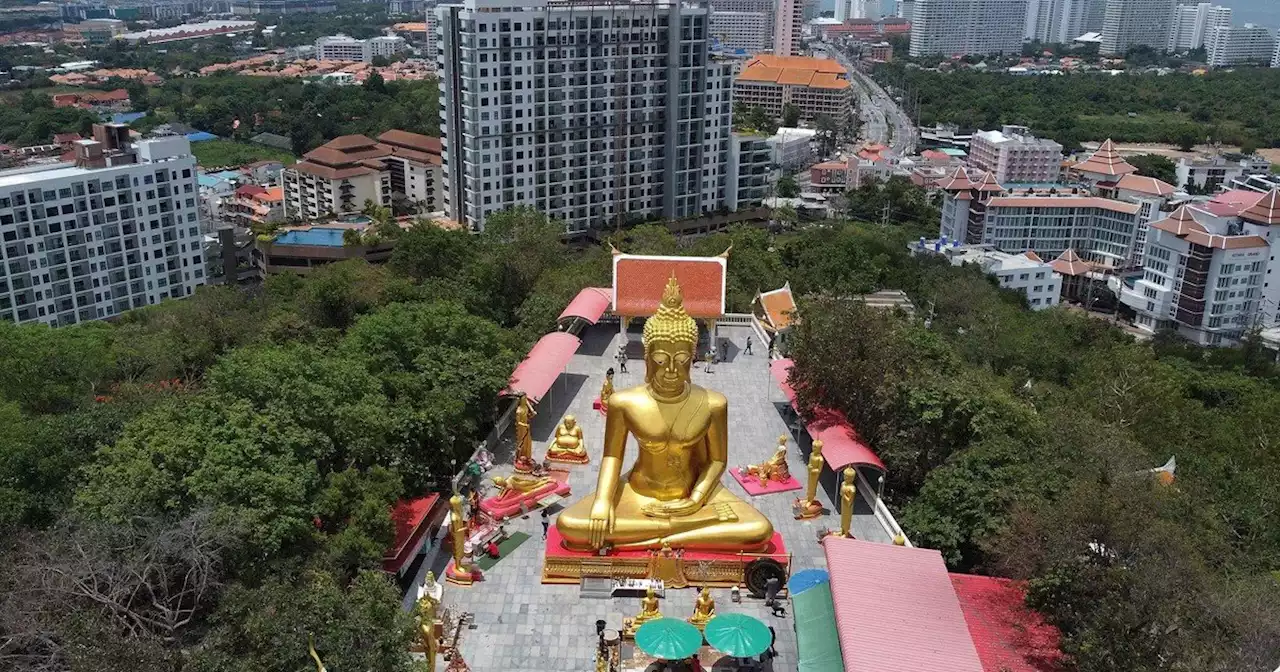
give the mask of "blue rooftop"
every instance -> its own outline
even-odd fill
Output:
[[[343,236],[345,229],[341,228],[322,228],[314,227],[309,230],[298,230],[288,231],[276,237],[274,243],[280,245],[334,246],[339,247],[343,246]]]

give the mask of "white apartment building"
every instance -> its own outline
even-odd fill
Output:
[[[1270,171],[1270,162],[1260,157],[1229,158],[1221,155],[1179,158],[1175,168],[1177,178],[1175,187],[1186,189],[1192,186],[1212,192],[1221,186],[1230,185],[1233,181],[1253,175],[1267,175]]]
[[[731,133],[730,146],[728,185],[732,188],[726,189],[726,201],[723,205],[730,211],[759,205],[772,194],[773,180],[773,149],[769,144],[767,139],[760,135]]]
[[[913,255],[944,255],[954,267],[972,263],[981,268],[983,272],[996,278],[1000,287],[1021,292],[1027,297],[1028,304],[1032,310],[1043,310],[1060,304],[1062,278],[1051,265],[1034,252],[1011,254],[980,245],[966,245],[944,239],[928,241],[921,237],[917,244],[907,246]]]
[[[723,12],[757,14],[765,16],[766,24],[765,32],[768,42],[764,50],[772,50],[775,31],[774,25],[776,12],[775,0],[711,0],[712,16],[711,22],[714,30],[717,21],[716,14]]]
[[[95,126],[94,139],[76,142],[74,163],[21,167],[0,172],[0,319],[18,323],[37,322],[60,326],[116,316],[130,309],[190,295],[206,281],[203,242],[198,219],[196,163],[187,140],[179,136],[129,142],[128,127],[113,124]]]
[[[1100,54],[1123,56],[1131,47],[1146,46],[1161,50],[1166,48],[1177,0],[1107,0],[1100,49]]]
[[[435,12],[435,4],[433,3],[428,7],[425,20],[427,32],[427,40],[423,47],[423,57],[432,61],[436,61],[439,56],[439,45],[442,38],[440,32],[441,28],[439,20]]]
[[[800,0],[777,0],[777,7],[774,22],[774,53],[783,56],[796,56],[801,55],[803,47],[801,33],[804,22],[804,3]]]
[[[898,18],[903,18],[913,22],[914,16],[915,0],[898,0],[896,13]]]
[[[1275,259],[1280,243],[1269,233],[1280,221],[1280,189],[1246,202],[1225,194],[1205,202],[1184,205],[1151,226],[1149,245],[1143,260],[1143,275],[1131,286],[1122,288],[1121,301],[1136,311],[1135,325],[1149,332],[1168,327],[1201,345],[1234,345],[1250,327],[1270,328],[1280,324],[1280,286],[1269,280],[1277,266]]]
[[[813,148],[817,133],[816,129],[784,127],[780,127],[774,135],[767,140],[772,150],[772,158],[773,164],[785,170],[795,170],[813,164],[814,152]]]
[[[882,6],[880,0],[848,0],[850,5],[849,14],[849,18],[858,19],[873,19],[877,20],[882,18]]]
[[[1031,0],[1028,6],[1026,38],[1048,43],[1070,43],[1076,38],[1088,32],[1098,32],[1102,31],[1106,0]]]
[[[1177,6],[1173,15],[1166,48],[1173,53],[1204,47],[1208,29],[1216,27],[1231,25],[1231,8],[1204,2],[1199,4]]]
[[[1280,68],[1280,39],[1277,39],[1277,43],[1271,59],[1270,67],[1275,68]]]
[[[1060,195],[998,196],[991,199],[986,208],[981,242],[1006,252],[1033,251],[1045,258],[1055,257],[1069,249],[1074,249],[1086,260],[1109,266],[1124,267],[1136,263],[1141,252],[1139,205],[1101,197],[1061,194]]]
[[[840,23],[846,22],[849,17],[850,6],[851,0],[835,0],[834,18]]]
[[[912,19],[909,54],[914,57],[942,54],[947,56],[973,54],[1018,53],[1021,49],[1028,0],[916,0]]]
[[[1016,183],[1042,183],[1059,181],[1063,157],[1061,145],[1053,140],[1037,138],[1025,127],[1006,125],[999,131],[983,131],[975,133],[971,141],[968,157],[969,165],[979,170],[993,172],[996,181],[1001,184]]]
[[[756,12],[728,12],[714,11],[711,16],[711,33],[722,49],[741,50],[751,54],[760,53],[771,49],[773,34],[769,31],[773,21],[769,15]]]
[[[1247,23],[1242,26],[1216,26],[1206,31],[1205,46],[1207,53],[1207,64],[1211,67],[1221,67],[1260,62],[1269,63],[1274,54],[1277,42],[1275,32],[1269,28]]]
[[[709,8],[670,3],[549,2],[545,0],[466,0],[464,4],[437,7],[443,37],[440,46],[444,203],[449,216],[472,230],[483,230],[486,216],[508,207],[526,204],[566,224],[569,231],[583,231],[593,225],[654,216],[681,218],[713,212],[729,201],[729,150],[732,108],[732,65],[709,58]]]
[[[315,57],[320,60],[363,62],[370,62],[376,57],[388,58],[408,48],[404,38],[397,36],[380,36],[364,40],[357,39],[340,34],[318,38],[315,43]]]

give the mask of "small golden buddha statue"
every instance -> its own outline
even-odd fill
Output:
[[[639,614],[632,619],[628,619],[624,626],[625,634],[629,637],[634,637],[635,632],[640,626],[649,621],[662,618],[659,605],[659,601],[652,587],[647,587],[645,597],[641,598],[641,610]]]
[[[709,589],[704,586],[701,590],[695,604],[694,613],[687,621],[696,627],[700,630],[703,630],[710,619],[715,616],[715,603]]]
[[[607,412],[609,400],[614,392],[613,380],[614,374],[614,369],[610,367],[606,373],[605,379],[602,385],[600,393],[600,406],[601,410]]]
[[[748,465],[747,470],[748,475],[755,475],[763,488],[770,479],[779,482],[787,482],[791,477],[787,460],[787,442],[789,438],[785,435],[781,435],[778,440],[778,447],[773,456],[765,463],[758,465]]]
[[[461,496],[455,493],[449,500],[451,509],[450,531],[452,546],[452,562],[446,571],[446,579],[451,583],[462,585],[471,585],[474,580],[472,567],[465,557],[465,550],[467,525],[462,508],[463,500]]]
[[[532,470],[534,463],[532,456],[532,438],[530,422],[534,414],[531,410],[527,396],[522,394],[519,399],[515,415],[515,461],[514,466],[517,471],[528,472]]]
[[[843,471],[843,483],[840,489],[840,504],[841,522],[840,537],[852,537],[850,530],[852,517],[855,506],[856,494],[855,478],[857,474],[851,465]]]
[[[668,281],[659,309],[644,325],[645,384],[613,393],[606,416],[603,453],[596,492],[570,506],[558,516],[557,527],[570,549],[657,549],[665,543],[672,547],[715,550],[756,550],[765,546],[773,535],[773,527],[764,515],[720,484],[728,456],[728,424],[727,401],[723,395],[693,384],[690,379],[699,327],[684,309],[680,286],[674,276]],[[634,467],[624,475],[622,468],[628,436],[634,436],[639,448]]]
[[[499,490],[498,499],[515,494],[523,494],[541,488],[552,480],[548,477],[538,477],[517,472],[508,477],[496,476],[491,480]]]
[[[546,460],[579,463],[586,463],[589,459],[585,447],[583,431],[573,415],[566,415],[563,419],[561,424],[556,427],[553,443],[547,447]]]
[[[805,497],[795,501],[794,506],[797,518],[812,518],[820,515],[823,511],[822,505],[816,499],[818,480],[825,462],[822,452],[823,444],[821,440],[815,440],[812,445],[811,454],[808,464],[808,484]]]

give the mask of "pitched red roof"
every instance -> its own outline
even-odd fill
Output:
[[[1252,223],[1270,225],[1280,224],[1280,189],[1273,189],[1251,206],[1240,214],[1241,218]]]
[[[1025,257],[1032,261],[1039,263],[1043,263],[1043,259],[1037,254],[1033,251],[1028,251],[1024,253]]]
[[[939,188],[949,191],[959,191],[972,189],[976,184],[971,181],[965,168],[961,166],[957,166],[953,174],[948,178],[940,182]]]
[[[556,320],[563,323],[566,319],[577,318],[582,319],[590,324],[595,324],[609,307],[611,300],[611,288],[588,287],[581,290],[562,312]]]
[[[1093,270],[1090,263],[1080,259],[1073,249],[1068,248],[1049,264],[1058,274],[1074,276],[1083,275]]]
[[[985,672],[940,553],[933,550],[855,540],[832,535],[825,537],[822,543],[826,559],[845,672]]]
[[[1151,227],[1171,233],[1177,236],[1183,236],[1193,231],[1207,233],[1207,229],[1195,220],[1190,210],[1185,204],[1177,208],[1167,217],[1151,224]]]
[[[648,317],[656,312],[668,280],[674,272],[683,294],[684,307],[690,316],[697,318],[720,318],[725,312],[726,259],[722,256],[710,257],[652,256],[616,254],[613,258],[613,310],[616,315],[630,317]]]
[[[504,395],[526,395],[532,403],[537,403],[547,392],[573,357],[581,343],[579,338],[567,332],[554,331],[545,335],[535,344],[526,357],[513,371],[507,388],[503,391]]]
[[[981,180],[975,187],[980,191],[1004,192],[1003,188],[996,180],[993,173],[988,172],[983,175]]]
[[[758,294],[757,298],[772,328],[776,330],[784,329],[790,326],[793,320],[792,316],[796,309],[796,304],[788,282],[781,288]]]
[[[383,570],[392,573],[400,571],[412,563],[427,531],[432,512],[440,498],[439,494],[433,493],[420,498],[397,501],[392,510],[392,520],[395,527],[395,536],[392,546],[387,551],[383,561]]]
[[[950,579],[956,594],[970,634],[985,672],[1058,672],[1063,669],[1066,657],[1059,648],[1061,636],[1057,628],[1045,622],[1042,615],[1025,607],[1025,586],[1008,579],[973,575],[951,574]]]
[[[1080,171],[1112,176],[1118,176],[1136,172],[1136,168],[1126,162],[1119,154],[1111,140],[1107,139],[1093,154],[1084,161],[1074,164],[1073,168]]]
[[[1128,174],[1120,178],[1117,183],[1118,188],[1131,191],[1157,196],[1166,196],[1174,193],[1175,189],[1172,185],[1155,178],[1132,174]]]

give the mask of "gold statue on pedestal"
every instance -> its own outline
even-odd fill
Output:
[[[451,509],[450,531],[452,546],[452,554],[453,558],[446,570],[446,581],[460,585],[470,585],[474,582],[473,569],[465,556],[466,531],[467,527],[462,508],[463,499],[460,495],[455,493],[449,500]]]
[[[715,616],[715,603],[708,587],[703,587],[700,592],[695,604],[694,613],[688,620],[688,622],[698,628],[700,631],[704,629],[708,621]]]
[[[795,514],[798,519],[812,518],[822,514],[824,508],[816,499],[818,480],[825,462],[822,453],[823,444],[821,440],[815,440],[812,445],[811,454],[808,464],[808,483],[805,498],[795,500],[794,504]]]
[[[685,310],[680,288],[673,275],[666,286],[659,309],[644,325],[645,385],[613,393],[606,416],[603,451],[597,491],[566,509],[557,519],[557,527],[570,549],[655,549],[666,543],[673,547],[715,550],[758,550],[766,546],[774,532],[767,517],[720,485],[728,454],[727,401],[723,395],[692,384],[689,371],[694,362],[699,328]],[[628,434],[635,437],[640,450],[631,472],[621,473]]]
[[[532,456],[532,438],[530,422],[534,414],[531,410],[527,396],[522,394],[519,398],[515,416],[515,458],[514,467],[517,472],[530,473],[535,465]]]
[[[578,463],[585,463],[590,461],[585,449],[584,435],[581,426],[577,424],[573,415],[566,415],[555,430],[553,442],[547,448],[546,459],[554,461]]]
[[[648,586],[645,597],[641,599],[641,611],[636,617],[629,619],[625,619],[624,626],[624,635],[630,638],[633,637],[636,631],[640,626],[649,621],[662,618],[658,599],[653,588]]]
[[[600,406],[601,410],[607,412],[609,400],[614,392],[613,380],[614,374],[614,370],[612,367],[607,370],[605,379],[602,385],[600,393]]]
[[[845,469],[843,473],[843,483],[840,489],[841,524],[840,537],[852,537],[850,530],[852,515],[855,507],[856,491],[855,479],[856,475],[855,469],[851,466]]]
[[[428,672],[434,672],[436,665],[436,658],[438,654],[439,642],[436,631],[439,600],[434,594],[435,581],[434,574],[428,570],[426,582],[420,589],[420,597],[417,603],[418,617],[418,641],[413,650],[424,654]]]
[[[759,465],[748,465],[746,474],[756,476],[761,486],[765,486],[770,479],[779,482],[787,482],[791,477],[787,460],[787,446],[788,438],[785,434],[778,438],[778,447],[773,456],[767,461]]]

